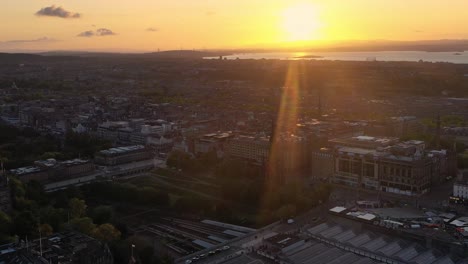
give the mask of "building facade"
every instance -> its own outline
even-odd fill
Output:
[[[154,156],[149,148],[142,145],[135,145],[132,146],[112,148],[98,152],[95,156],[95,163],[99,165],[107,166],[111,166],[121,164],[150,159]]]
[[[226,147],[227,155],[232,158],[237,158],[249,161],[255,163],[260,164],[264,164],[267,160],[269,156],[270,146],[270,142],[268,138],[262,137],[239,136],[229,140]]]
[[[434,170],[434,161],[431,155],[426,151],[424,142],[420,141],[413,141],[399,142],[393,138],[379,138],[363,136],[358,137],[332,140],[335,145],[333,156],[334,156],[334,171],[332,175],[331,182],[352,187],[397,194],[411,196],[419,196],[429,191],[432,183],[433,179],[438,177],[439,171]]]

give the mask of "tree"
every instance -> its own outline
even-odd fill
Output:
[[[288,204],[283,206],[276,211],[276,217],[282,219],[291,218],[295,216],[296,212],[296,206],[292,204]]]
[[[116,264],[128,264],[130,259],[131,245],[129,241],[127,240],[117,240],[110,243],[109,242],[109,247],[113,256],[114,262]]]
[[[95,208],[94,208],[91,213],[91,216],[94,222],[95,223],[99,225],[110,222],[113,216],[114,212],[113,208],[109,206],[99,206]]]
[[[8,234],[11,232],[12,222],[11,218],[5,213],[1,211],[0,212],[0,235],[3,234]]]
[[[39,182],[35,181],[30,181],[26,186],[26,198],[33,201],[37,202],[39,204],[44,205],[48,204],[47,198],[43,189],[43,187]]]
[[[116,229],[113,225],[106,223],[108,224],[103,224],[99,226],[92,231],[92,236],[99,240],[106,242],[109,242],[114,241],[119,239],[121,235],[120,231]]]
[[[39,226],[39,229],[43,237],[44,236],[49,236],[53,234],[53,228],[48,224],[43,224]]]
[[[74,198],[70,200],[69,203],[70,214],[72,218],[78,218],[84,216],[86,211],[87,206],[84,200],[81,200],[77,198]]]
[[[84,218],[76,218],[71,220],[70,223],[73,228],[78,231],[89,235],[92,234],[92,233],[96,227],[97,226],[93,223],[91,218],[87,217],[82,217]]]
[[[37,219],[33,214],[31,211],[23,211],[18,214],[14,216],[14,233],[20,237],[24,237],[29,236],[29,237],[36,236],[38,231],[37,226],[38,228],[38,223]]]
[[[41,208],[40,212],[40,216],[41,222],[49,224],[52,228],[52,229],[56,231],[60,230],[61,227],[64,222],[67,218],[67,214],[65,210],[66,209],[59,208],[55,208],[51,206],[49,206]]]

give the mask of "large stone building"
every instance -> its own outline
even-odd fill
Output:
[[[135,146],[118,147],[100,151],[95,155],[95,163],[99,165],[109,166],[128,163],[136,161],[144,160],[149,159],[153,157],[153,155],[149,149],[142,145],[133,145]]]
[[[133,146],[112,148],[98,152],[95,156],[95,164],[105,167],[106,176],[111,177],[128,177],[143,174],[154,168],[154,154],[151,149],[142,145],[137,145]]]
[[[227,155],[232,158],[237,158],[259,164],[263,164],[267,162],[269,156],[270,146],[270,142],[268,138],[264,137],[242,136],[238,136],[230,140],[229,140],[226,147]]]
[[[44,185],[44,191],[53,191],[66,188],[70,186],[79,186],[99,179],[102,175],[101,171],[96,170],[96,166],[89,160],[77,159],[62,161],[58,161],[54,159],[49,159],[45,160],[41,160],[35,161],[33,166],[24,167],[10,170],[10,174],[16,177],[23,182],[36,181]]]
[[[234,137],[233,133],[227,132],[223,133],[214,133],[206,134],[198,138],[194,139],[194,153],[195,155],[207,153],[211,152],[215,152],[218,157],[222,157],[226,149],[226,145],[228,141]]]
[[[313,168],[312,177],[325,177],[330,176],[329,181],[333,183],[353,187],[410,196],[419,196],[429,191],[432,183],[440,180],[442,168],[448,171],[450,166],[439,161],[445,160],[444,151],[427,151],[424,141],[413,141],[399,142],[397,138],[358,136],[354,137],[339,138],[330,140],[331,149],[326,152],[315,151],[312,156],[312,163],[318,165]],[[333,159],[333,171],[325,164]],[[324,162],[324,167],[320,166]]]

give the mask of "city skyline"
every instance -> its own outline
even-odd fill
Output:
[[[345,3],[341,1],[290,1],[280,0],[273,3],[262,0],[228,2],[207,0],[203,1],[195,1],[182,0],[177,2],[140,0],[132,2],[126,1],[50,1],[19,0],[3,3],[4,14],[0,19],[0,51],[27,50],[78,50],[101,51],[132,51],[136,52],[177,49],[223,49],[268,47],[323,46],[345,41],[391,40],[406,41],[441,39],[468,39],[468,33],[460,29],[460,25],[468,23],[468,17],[464,16],[468,3],[460,0],[451,1],[449,6],[446,2],[437,0],[427,1],[418,0],[409,2],[398,0],[391,3],[380,1],[359,0]],[[398,19],[393,18],[398,13]]]

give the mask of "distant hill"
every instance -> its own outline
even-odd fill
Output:
[[[0,60],[9,60],[28,59],[38,59],[42,57],[39,55],[23,53],[0,53]]]
[[[71,56],[59,56],[51,57],[43,56],[39,54],[17,53],[0,53],[0,64],[17,63],[41,62],[45,62],[65,60],[73,59],[75,57]]]
[[[196,51],[194,50],[172,50],[157,52],[137,53],[89,51],[51,51],[39,53],[31,53],[27,52],[19,53],[0,53],[0,63],[3,62],[25,60],[58,60],[58,58],[114,58],[131,59],[135,58],[142,59],[200,59],[204,57],[213,57],[224,56],[241,53],[276,52],[280,51],[283,52],[328,52],[379,51],[410,51],[445,52],[458,52],[468,51],[468,39],[453,40],[449,39],[443,39],[441,40],[398,41],[386,40],[344,41],[329,43],[318,43],[313,41],[303,42],[299,44],[289,43],[277,43],[275,48],[267,44],[235,49],[225,50]]]
[[[210,57],[214,57],[230,55],[232,53],[226,52],[216,52],[185,50],[171,50],[169,51],[165,51],[149,53],[145,53],[144,55],[157,57],[166,58],[197,58]]]
[[[194,59],[206,57],[225,55],[227,55],[230,53],[207,52],[203,51],[183,50],[170,50],[168,51],[155,52],[147,53],[125,53],[103,52],[97,52],[75,51],[52,51],[40,53],[38,54],[45,56],[65,56],[88,57],[135,57],[158,58],[171,58],[178,59],[176,58],[190,59]]]

